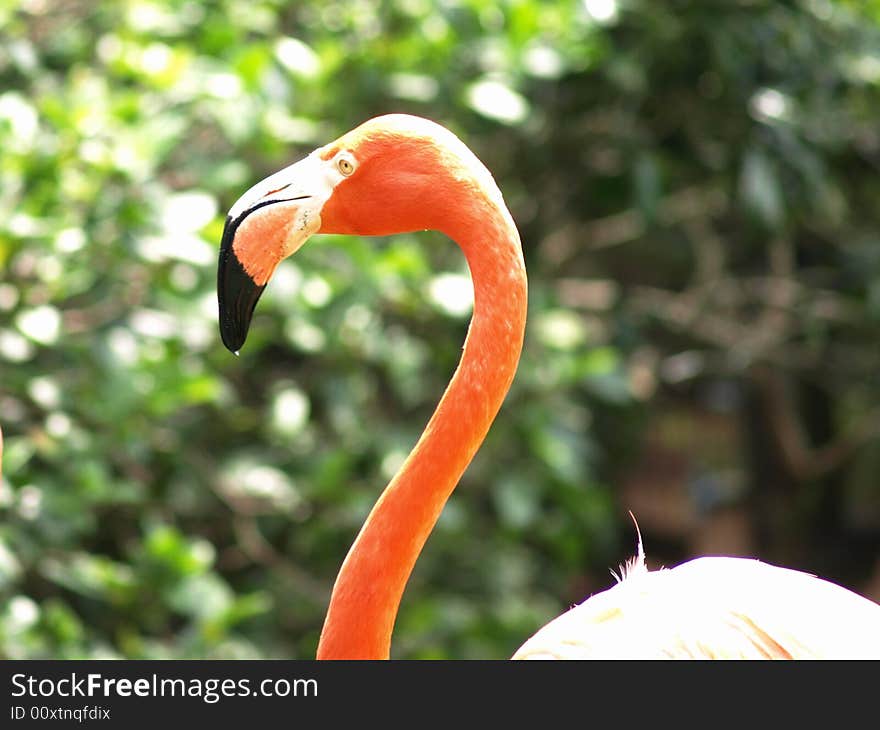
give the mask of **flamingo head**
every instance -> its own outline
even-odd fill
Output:
[[[449,204],[456,199],[455,189],[467,184],[475,157],[451,132],[431,121],[407,115],[396,114],[373,118],[345,135],[254,185],[230,208],[222,237],[218,269],[218,298],[221,337],[227,349],[237,353],[245,341],[255,305],[279,263],[299,249],[314,233],[342,233],[364,235],[382,235],[426,229],[443,229],[444,220],[455,215]]]

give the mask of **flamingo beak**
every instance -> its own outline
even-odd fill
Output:
[[[260,182],[245,193],[231,208],[227,217],[220,245],[217,286],[220,332],[223,343],[231,352],[238,354],[246,339],[255,307],[275,269],[282,260],[300,248],[321,226],[321,208],[332,191],[327,179],[324,162],[313,154]]]
[[[258,285],[252,276],[248,274],[233,248],[236,233],[241,221],[228,216],[224,228],[219,255],[217,288],[219,311],[219,324],[222,341],[226,348],[237,355],[246,339],[255,306],[266,285]]]

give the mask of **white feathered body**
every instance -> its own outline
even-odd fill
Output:
[[[625,567],[618,584],[566,612],[542,628],[516,652],[514,659],[659,659],[663,658],[748,659],[769,658],[880,659],[880,605],[830,582],[802,572],[770,565],[753,559],[726,557],[702,557],[668,570],[648,571],[641,553]]]

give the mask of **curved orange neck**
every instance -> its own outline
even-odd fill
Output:
[[[482,442],[512,382],[522,348],[527,308],[527,282],[518,232],[497,191],[486,191],[480,185],[467,188],[467,199],[460,200],[441,229],[460,245],[466,256],[474,285],[474,311],[460,364],[417,445],[376,503],[348,554],[336,580],[318,648],[317,659],[389,659],[392,630],[405,586],[417,559],[446,502]]]

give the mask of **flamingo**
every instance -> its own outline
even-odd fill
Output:
[[[278,264],[316,233],[379,236],[434,228],[455,241],[465,254],[473,282],[475,307],[460,362],[417,444],[378,499],[345,558],[333,588],[317,651],[318,659],[389,659],[393,626],[409,575],[447,500],[486,435],[513,380],[522,348],[527,308],[527,280],[518,230],[489,171],[455,134],[428,119],[394,113],[376,117],[253,186],[230,208],[221,242],[218,271],[219,324],[223,344],[236,355],[244,343],[255,306]],[[513,658],[714,657],[880,657],[880,606],[837,585],[806,574],[744,558],[704,557],[667,570],[647,571],[640,539],[637,556],[623,567],[619,584],[557,617],[526,642]]]

